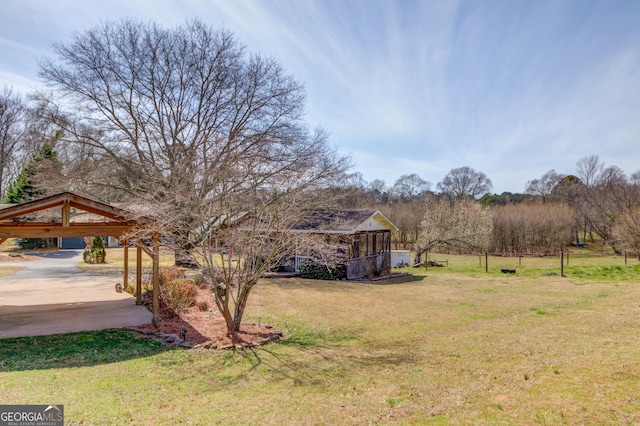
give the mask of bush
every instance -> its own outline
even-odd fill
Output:
[[[180,269],[176,268],[160,268],[160,274],[159,281],[161,286],[173,281],[184,278],[184,273]]]
[[[90,263],[106,263],[106,252],[104,242],[102,237],[94,237],[92,241],[91,248],[87,249],[83,252],[83,258],[85,262]]]
[[[197,274],[190,277],[194,282],[195,285],[200,288],[203,289],[207,288],[210,284],[203,274]]]
[[[51,238],[19,238],[14,241],[18,244],[20,248],[25,249],[52,248],[56,246],[55,239]]]
[[[160,297],[163,303],[170,309],[178,315],[179,315],[187,308],[191,306],[195,303],[195,299],[197,295],[197,287],[193,280],[184,278],[166,279],[167,275],[171,276],[175,275],[171,272],[161,273]]]
[[[347,278],[346,264],[339,264],[332,268],[328,268],[324,265],[314,264],[316,263],[306,262],[303,266],[301,272],[301,277],[305,278],[321,280],[343,280]]]

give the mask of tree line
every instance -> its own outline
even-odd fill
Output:
[[[498,255],[547,255],[556,254],[568,245],[599,241],[619,254],[626,249],[640,254],[640,170],[628,176],[617,166],[608,166],[595,154],[578,160],[574,174],[564,174],[551,170],[526,183],[523,193],[491,194],[491,180],[485,174],[468,167],[453,169],[436,186],[415,174],[403,175],[390,186],[378,179],[368,183],[356,172],[346,186],[349,194],[343,201],[344,207],[367,206],[377,208],[394,221],[399,230],[392,235],[394,248],[415,250],[419,253],[433,249],[451,252],[487,252]],[[466,239],[460,236],[465,227],[454,219],[460,215],[468,218],[467,227],[478,215],[478,208],[486,209],[488,213],[479,215],[491,224],[476,222],[474,226],[484,232],[467,233]],[[481,244],[478,235],[484,235]]]

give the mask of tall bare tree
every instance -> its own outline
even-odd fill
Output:
[[[389,189],[388,189],[385,181],[381,179],[375,179],[367,185],[367,192],[374,203],[375,204],[385,204],[389,202]]]
[[[26,106],[21,96],[13,91],[14,90],[5,86],[0,93],[0,199],[4,199],[7,185],[15,176],[21,166],[18,162],[18,153],[22,139],[22,135],[26,129],[25,110]]]
[[[116,174],[101,179],[148,207],[143,213],[153,218],[176,250],[178,263],[198,262],[217,288],[225,288],[224,292],[216,292],[218,306],[231,332],[239,329],[250,292],[261,273],[270,268],[292,247],[287,231],[301,215],[313,209],[323,189],[335,183],[351,163],[329,144],[327,134],[321,129],[310,131],[304,120],[304,89],[275,59],[258,54],[248,54],[230,32],[211,28],[196,20],[172,29],[127,20],[106,23],[75,35],[69,43],[55,45],[55,58],[45,59],[41,65],[41,77],[65,100],[52,109],[69,141],[86,145],[110,160]],[[235,269],[215,260],[234,248]],[[200,256],[190,256],[194,250],[200,250]]]
[[[565,176],[556,172],[552,169],[542,175],[541,178],[528,181],[525,186],[525,193],[528,194],[540,196],[542,199],[543,203],[547,202],[555,189]]]
[[[477,171],[470,167],[465,166],[459,168],[453,169],[444,177],[442,181],[437,184],[438,190],[443,194],[448,197],[451,202],[468,198],[476,199],[480,196],[490,191],[493,187],[491,180],[483,173]]]
[[[580,188],[576,203],[576,208],[585,224],[585,234],[587,228],[596,234],[617,253],[621,253],[620,241],[618,237],[619,233],[613,232],[621,213],[633,207],[640,205],[640,196],[632,180],[628,179],[624,172],[617,166],[607,166],[596,156],[590,156],[582,159],[577,163],[578,176],[584,184]]]
[[[424,180],[418,174],[412,173],[414,174],[403,175],[398,178],[391,189],[394,196],[401,201],[421,200],[431,188],[431,182]]]
[[[602,172],[604,168],[605,164],[600,160],[599,156],[595,155],[592,155],[584,157],[577,162],[576,167],[577,175],[580,179],[582,183],[589,187],[595,184]]]
[[[398,230],[393,232],[391,237],[392,243],[396,249],[413,249],[418,239],[420,224],[424,216],[424,208],[425,204],[423,200],[415,199],[405,202],[380,205],[379,209],[397,226]]]
[[[624,247],[631,250],[638,258],[640,261],[640,207],[633,207],[622,211],[614,227],[613,232],[616,238],[620,243]]]

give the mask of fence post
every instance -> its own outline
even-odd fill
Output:
[[[564,253],[565,252],[561,251],[561,256],[560,273],[561,277],[564,277]]]
[[[488,252],[485,252],[485,271],[488,272]]]

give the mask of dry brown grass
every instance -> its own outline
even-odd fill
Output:
[[[444,274],[417,281],[387,285],[359,284],[339,282],[274,281],[260,287],[252,309],[252,315],[268,315],[264,308],[311,327],[329,343],[313,350],[318,357],[307,372],[329,389],[314,396],[314,406],[323,405],[327,411],[309,407],[309,421],[321,412],[326,424],[401,423],[470,424],[620,424],[640,422],[638,374],[640,370],[640,345],[637,341],[637,319],[640,313],[640,289],[636,283],[618,284],[580,284],[554,276],[543,280],[511,277],[500,280],[490,277],[483,279]],[[334,381],[338,371],[342,372],[341,380]],[[329,410],[338,403],[342,410]]]

